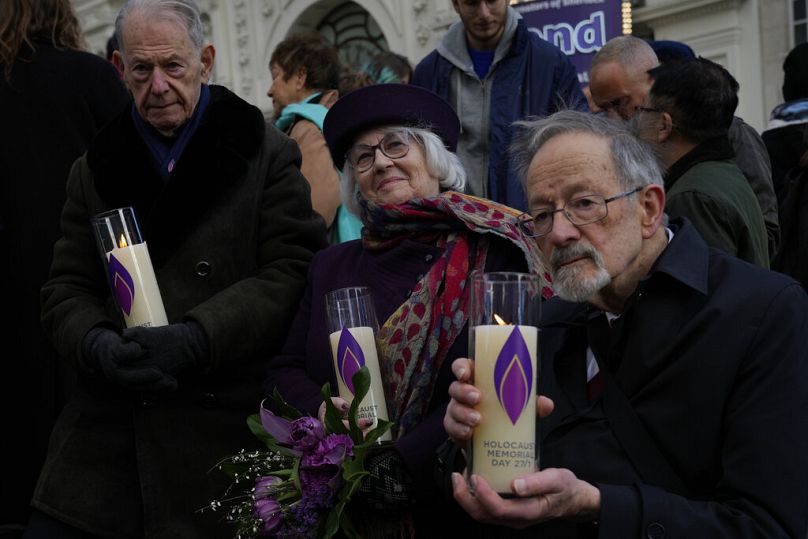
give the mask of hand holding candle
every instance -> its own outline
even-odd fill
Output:
[[[474,361],[474,383],[480,394],[480,401],[476,409],[481,417],[475,429],[470,447],[470,469],[472,473],[483,476],[498,493],[511,494],[511,481],[536,469],[536,419],[537,347],[540,295],[540,283],[536,276],[516,273],[475,274],[472,281],[470,324],[470,348]]]

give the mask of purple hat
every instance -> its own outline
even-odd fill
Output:
[[[339,170],[343,168],[346,153],[357,138],[370,129],[381,126],[395,126],[422,127],[430,130],[439,136],[450,151],[455,151],[460,129],[458,117],[452,108],[445,100],[429,90],[417,86],[400,84],[378,84],[360,88],[349,93],[342,97],[331,107],[324,120],[323,133],[330,150],[332,159]]]

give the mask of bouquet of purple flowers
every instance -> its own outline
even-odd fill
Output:
[[[259,537],[295,538],[328,538],[340,531],[347,537],[358,537],[347,509],[352,496],[368,473],[363,466],[367,453],[378,446],[378,439],[392,426],[390,422],[379,420],[376,427],[365,433],[357,425],[357,407],[368,391],[370,378],[367,368],[363,366],[352,378],[355,392],[345,425],[341,414],[332,403],[329,383],[322,388],[326,409],[324,425],[317,419],[303,414],[285,402],[276,389],[272,397],[277,415],[261,405],[260,414],[251,415],[247,421],[249,428],[268,447],[266,451],[242,451],[219,462],[216,467],[234,479],[222,500],[214,500],[209,507],[214,510],[228,504],[227,520],[235,525],[235,538],[240,539]],[[248,485],[236,496],[229,495],[241,485]]]

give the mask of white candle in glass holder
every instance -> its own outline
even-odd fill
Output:
[[[370,376],[370,387],[368,393],[358,406],[358,419],[371,419],[373,428],[377,425],[379,419],[389,420],[381,376],[375,340],[374,332],[371,327],[356,327],[348,328],[344,327],[340,330],[333,332],[329,336],[340,397],[351,403],[354,397],[352,377],[362,366],[367,366]],[[389,441],[393,438],[389,430],[378,440]]]
[[[127,327],[145,326],[150,327],[163,326],[168,324],[167,316],[164,307],[146,242],[128,245],[125,237],[121,233],[117,246],[107,253],[109,277],[113,292],[120,307]]]
[[[499,493],[512,495],[511,482],[518,477],[536,471],[536,393],[535,389],[537,368],[536,356],[538,331],[536,327],[516,325],[480,325],[472,328],[474,344],[474,383],[481,393],[481,403],[475,408],[483,415],[480,424],[475,427],[471,444],[471,472],[481,476]]]

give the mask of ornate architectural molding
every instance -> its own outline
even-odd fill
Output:
[[[635,9],[632,13],[633,21],[637,23],[646,23],[653,26],[670,24],[693,19],[697,17],[728,11],[736,10],[744,0],[669,0],[663,3]]]

